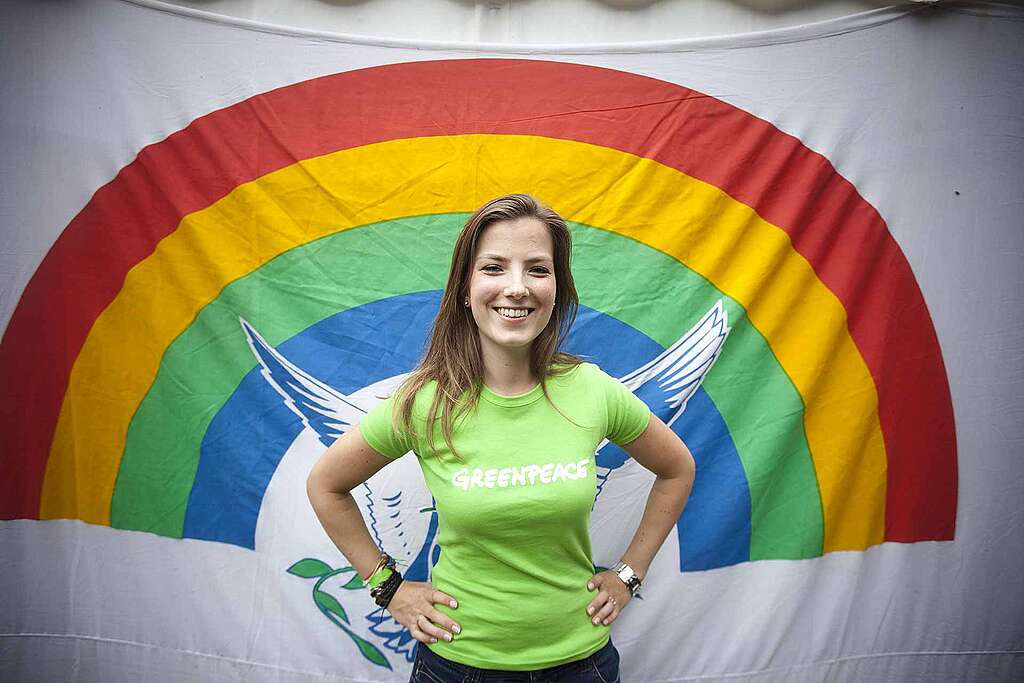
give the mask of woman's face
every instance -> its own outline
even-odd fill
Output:
[[[515,353],[528,352],[531,344],[549,323],[555,299],[556,286],[552,237],[546,225],[537,218],[526,217],[505,221],[495,222],[485,228],[478,239],[469,284],[469,298],[473,316],[478,328],[484,359],[507,356],[510,351]]]

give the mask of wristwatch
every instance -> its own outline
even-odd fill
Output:
[[[620,560],[612,569],[626,585],[629,589],[633,598],[637,595],[641,586],[641,581],[632,568]]]

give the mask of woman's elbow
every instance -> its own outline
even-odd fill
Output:
[[[352,488],[358,484],[352,471],[351,458],[346,457],[332,447],[315,463],[306,479],[306,487],[307,495],[312,502],[316,499],[332,498],[349,494]]]
[[[686,475],[690,483],[692,484],[695,478],[696,470],[696,462],[691,452],[687,448],[686,455]]]
[[[691,452],[680,439],[681,450],[679,457],[675,459],[675,466],[670,474],[670,478],[682,480],[692,484],[695,478],[696,468],[696,462]]]
[[[316,505],[316,499],[321,489],[318,479],[315,467],[306,478],[306,494],[311,504],[315,507]]]
[[[311,503],[315,506],[318,499],[330,492],[330,488],[326,480],[326,474],[323,468],[321,467],[322,461],[318,461],[311,470],[306,480],[306,493]]]

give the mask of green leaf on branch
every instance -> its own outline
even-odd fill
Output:
[[[328,593],[317,589],[314,593],[314,600],[318,605],[339,617],[345,622],[350,623],[346,612],[338,600]]]
[[[391,670],[392,668],[382,652],[371,643],[353,633],[349,633],[355,643],[361,652],[367,659],[376,664]]]
[[[318,578],[329,574],[333,569],[327,564],[319,560],[311,558],[306,558],[297,562],[287,569],[288,572],[302,578]]]
[[[344,586],[345,589],[361,589],[365,587],[365,583],[360,575],[357,572]]]

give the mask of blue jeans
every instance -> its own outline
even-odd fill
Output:
[[[412,673],[409,683],[619,683],[619,654],[609,638],[608,643],[595,653],[583,659],[548,668],[532,671],[508,671],[477,668],[448,660],[434,653],[423,644],[417,643]]]

